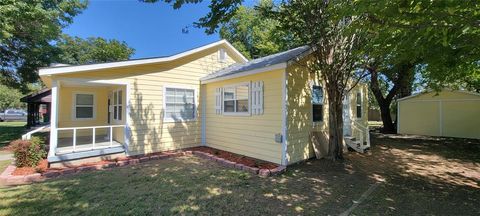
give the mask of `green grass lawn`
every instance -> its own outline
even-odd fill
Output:
[[[11,164],[12,160],[2,160],[4,161],[0,161],[0,174],[5,170],[7,166]]]
[[[19,139],[20,139],[23,134],[24,134],[26,130],[25,126],[27,122],[0,122],[0,149],[5,146],[9,144],[12,140]]]
[[[476,174],[480,173],[479,162],[480,142],[456,141],[441,139],[409,139],[372,136],[372,154],[347,154],[345,163],[336,163],[325,160],[315,160],[291,166],[285,174],[268,178],[260,178],[241,171],[222,167],[215,163],[193,156],[189,156],[149,162],[136,165],[100,171],[87,172],[59,178],[36,184],[7,188],[0,188],[0,215],[116,215],[120,214],[141,215],[170,215],[174,214],[195,215],[337,215],[345,211],[375,183],[381,182],[379,187],[352,211],[353,215],[479,215],[480,189],[480,180]],[[445,154],[452,149],[456,149],[455,153]]]

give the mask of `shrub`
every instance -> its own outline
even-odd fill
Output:
[[[16,160],[16,167],[34,167],[38,165],[39,161],[43,159],[46,155],[45,147],[44,145],[44,141],[38,137],[32,137],[32,140],[16,140],[11,143],[12,147],[13,145],[14,156]]]

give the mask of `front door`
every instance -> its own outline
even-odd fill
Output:
[[[343,135],[346,136],[350,136],[352,135],[351,131],[351,127],[350,108],[350,102],[349,98],[348,93],[347,93],[344,98],[343,103]]]

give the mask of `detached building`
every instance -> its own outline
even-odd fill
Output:
[[[402,98],[398,100],[398,113],[397,132],[401,134],[410,134],[436,136],[468,138],[480,139],[480,94],[466,91],[460,91],[444,90],[438,93],[434,92],[425,92]]]

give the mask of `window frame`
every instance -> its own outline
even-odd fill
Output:
[[[95,120],[96,118],[97,106],[96,101],[97,97],[95,92],[80,92],[76,91],[78,92],[73,92],[73,98],[72,103],[73,101],[72,110],[72,120],[78,121],[82,121]],[[77,118],[77,107],[92,107],[92,117],[90,118]],[[93,97],[93,104],[91,105],[83,105],[77,106],[77,95],[92,95]]]
[[[358,119],[362,119],[363,117],[363,94],[361,90],[359,90],[356,92],[355,103],[355,117],[358,121]],[[359,115],[358,108],[360,107],[360,118]],[[360,104],[358,104],[358,99],[360,98]],[[360,97],[359,96],[360,94]]]
[[[163,122],[185,122],[196,121],[197,119],[197,97],[198,89],[192,86],[174,85],[164,85],[163,88],[163,118],[162,116]],[[193,98],[193,118],[191,119],[175,119],[167,117],[166,113],[167,101],[166,103],[167,96],[166,92],[167,88],[176,89],[189,90],[193,90],[194,93]]]
[[[229,116],[250,116],[251,114],[251,83],[249,82],[240,82],[242,83],[237,83],[223,86],[222,89],[222,96],[221,94],[222,102],[222,115]],[[227,88],[235,88],[239,86],[248,86],[248,96],[247,101],[248,99],[247,105],[248,103],[248,111],[246,112],[225,112],[225,98],[224,96],[226,87]],[[237,100],[236,95],[236,90],[235,92],[233,101],[235,101]],[[236,109],[236,105],[234,102],[234,109]]]
[[[123,96],[125,95],[125,91],[121,88],[118,89],[114,90],[113,89],[112,94],[111,102],[113,109],[113,110],[111,113],[113,122],[119,123],[123,121],[124,117],[124,113],[125,113],[123,109],[125,107],[124,103],[125,99]],[[119,107],[121,107],[122,112],[121,113],[120,119],[118,119],[118,115],[116,117],[115,114],[115,110]],[[121,92],[122,92],[122,98],[121,96],[122,102],[122,104],[118,103],[119,100],[118,93]],[[116,101],[117,103],[115,103],[115,95],[117,95]],[[118,110],[117,109],[117,114],[118,114]]]
[[[311,116],[311,120],[313,124],[323,124],[325,115],[324,109],[325,101],[325,93],[324,88],[322,85],[314,84],[312,82],[311,87],[311,109],[312,113]],[[314,87],[316,87],[316,86],[320,87],[322,92],[323,97],[322,98],[321,104],[314,103],[313,100],[313,95]],[[313,117],[313,115],[314,105],[320,105],[322,106],[321,110],[322,114],[322,117],[320,121],[315,121]]]

